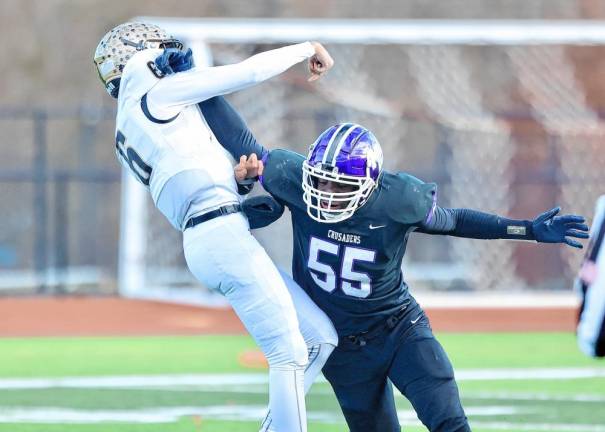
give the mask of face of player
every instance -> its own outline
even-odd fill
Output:
[[[317,189],[322,192],[331,193],[347,193],[355,191],[357,187],[353,185],[349,185],[333,181],[322,179],[317,179]],[[349,201],[343,201],[333,202],[330,206],[327,200],[321,200],[319,205],[323,208],[330,209],[340,209],[345,208],[349,205]]]

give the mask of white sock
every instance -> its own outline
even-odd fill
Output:
[[[308,356],[309,360],[304,372],[304,394],[306,395],[335,347],[333,345],[324,343],[308,347]],[[270,406],[258,432],[282,432],[278,425],[279,424],[274,417],[272,407],[270,402]],[[273,387],[273,381],[271,381],[270,386]],[[304,403],[304,396],[303,398],[303,405]],[[282,429],[286,430],[290,429]]]
[[[307,432],[306,417],[306,410],[304,394],[304,367],[282,367],[270,367],[269,372],[269,410],[272,414],[271,418],[266,418],[263,422],[269,430],[277,432]]]

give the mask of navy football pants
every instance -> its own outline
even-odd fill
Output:
[[[412,404],[420,420],[432,432],[463,432],[470,431],[459,397],[452,366],[445,352],[432,333],[427,316],[413,299],[403,317],[392,330],[386,330],[368,341],[365,346],[354,344],[345,338],[341,340],[324,367],[322,372],[333,387],[351,432],[401,432],[397,416],[391,382]]]

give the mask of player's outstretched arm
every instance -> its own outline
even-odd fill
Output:
[[[230,65],[214,67],[195,67],[187,71],[170,75],[159,81],[157,85],[149,92],[147,99],[150,111],[159,118],[168,118],[179,112],[184,106],[196,104],[212,97],[226,94],[246,88],[262,82],[280,74],[299,62],[309,59],[309,68],[312,78],[321,76],[332,67],[333,61],[323,46],[316,42],[306,42],[257,54],[239,63]]]
[[[571,215],[555,216],[561,211],[559,207],[550,210],[531,220],[518,220],[506,218],[493,214],[485,213],[469,209],[450,209],[436,206],[429,218],[423,222],[417,231],[429,234],[443,234],[466,238],[485,239],[505,239],[532,240],[543,243],[564,243],[575,248],[582,248],[582,244],[572,238],[588,239],[588,227],[583,216]]]

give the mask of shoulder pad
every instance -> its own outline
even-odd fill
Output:
[[[390,217],[397,222],[407,224],[417,224],[425,220],[428,216],[436,202],[437,185],[434,183],[425,183],[417,178],[405,173],[396,173],[398,174],[384,173],[383,182],[387,199],[387,211]]]
[[[154,87],[161,78],[150,68],[149,63],[153,63],[156,57],[164,51],[160,49],[148,49],[136,53],[127,63],[122,75],[120,83],[120,90],[119,97],[131,97],[139,100],[145,94]]]

